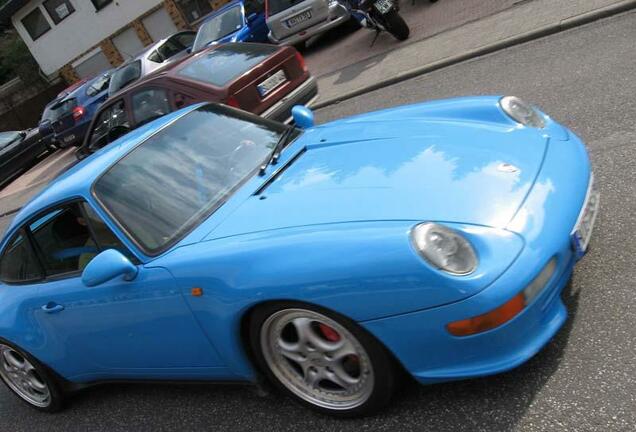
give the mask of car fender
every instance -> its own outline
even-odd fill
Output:
[[[240,331],[241,320],[246,312],[260,303],[284,300],[300,301],[330,309],[357,321],[362,321],[434,307],[458,301],[481,291],[505,271],[524,247],[520,236],[504,230],[458,224],[447,224],[462,231],[473,244],[480,258],[478,269],[470,275],[461,277],[452,276],[434,268],[421,258],[411,244],[410,231],[417,221],[388,221],[333,224],[282,229],[206,241],[181,247],[152,262],[170,270],[203,329],[230,367],[236,364],[241,376],[248,372],[247,361],[237,363],[237,358],[243,358]]]

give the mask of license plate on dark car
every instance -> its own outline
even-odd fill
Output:
[[[308,10],[286,20],[288,28],[291,28],[301,23],[309,20],[312,16],[311,10]]]
[[[256,86],[261,97],[265,96],[286,82],[287,78],[283,70],[280,70]]]

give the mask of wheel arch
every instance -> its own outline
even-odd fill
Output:
[[[393,361],[396,368],[401,374],[411,376],[400,360],[384,341],[368,329],[361,325],[353,319],[338,311],[315,303],[293,299],[280,298],[282,299],[270,299],[255,303],[251,305],[242,312],[239,321],[239,338],[238,342],[255,374],[257,383],[263,381],[265,375],[258,365],[250,339],[250,326],[254,314],[258,309],[279,304],[288,304],[311,309],[336,315],[344,318],[357,326],[363,332],[370,336],[380,344]]]

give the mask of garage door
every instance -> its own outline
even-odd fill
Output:
[[[167,37],[174,33],[176,33],[178,30],[167,12],[163,7],[157,11],[142,20],[142,22],[148,33],[154,41],[157,41]]]
[[[89,78],[109,69],[112,67],[107,58],[101,50],[98,51],[88,56],[84,59],[79,60],[78,62],[73,64],[74,69],[80,78]]]
[[[133,28],[128,28],[123,32],[113,38],[112,37],[112,42],[121,54],[125,60],[134,57],[142,51],[144,50],[144,46]]]

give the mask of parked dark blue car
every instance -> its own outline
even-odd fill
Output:
[[[46,107],[39,125],[40,133],[44,136],[52,135],[53,143],[62,148],[81,144],[95,112],[108,97],[108,88],[112,71],[107,71],[86,82],[69,93],[58,98]]]
[[[268,29],[265,18],[264,1],[254,0],[236,0],[223,7],[206,18],[199,28],[193,48],[194,52],[202,50],[213,43],[230,42],[268,42]]]

